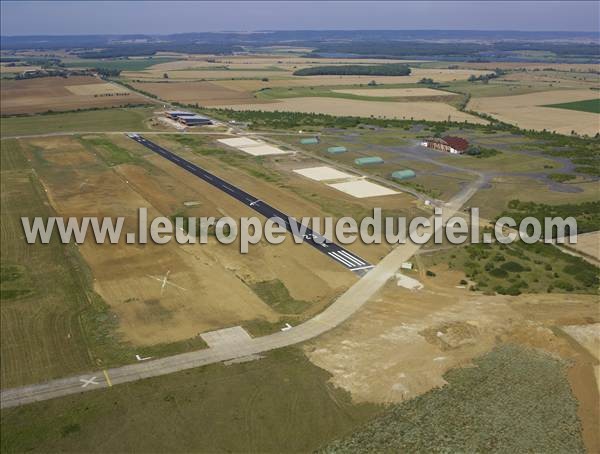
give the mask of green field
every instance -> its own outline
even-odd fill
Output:
[[[76,68],[99,68],[115,70],[130,71],[141,71],[158,64],[171,62],[177,60],[176,58],[162,57],[154,57],[152,58],[117,59],[96,60],[92,59],[82,59],[74,61],[65,60],[64,62],[67,67]]]
[[[3,387],[10,387],[64,376],[92,368],[93,364],[80,318],[86,307],[93,306],[93,296],[90,291],[90,276],[76,249],[53,240],[49,245],[36,244],[27,245],[23,237],[20,217],[49,216],[53,214],[47,204],[45,192],[21,152],[20,145],[15,141],[3,141],[1,157],[2,177],[2,227],[0,263],[2,271],[2,282],[0,348],[2,356],[1,379]]]
[[[463,271],[468,278],[475,283],[472,290],[478,290],[490,294],[496,293],[514,295],[525,293],[573,293],[598,294],[598,268],[582,259],[565,253],[550,244],[536,243],[528,245],[521,242],[515,242],[511,244],[475,244],[459,246],[424,256],[424,262],[427,267],[443,264],[452,269]]]
[[[577,411],[577,405],[566,376],[566,364],[548,355],[507,344],[474,361],[477,366],[451,370],[443,376],[449,384],[394,407],[350,436],[327,446],[322,452],[333,453],[360,453],[393,452],[403,453],[454,452],[512,452],[585,453]]]
[[[543,107],[548,107],[579,111],[585,112],[596,113],[600,113],[600,98],[596,98],[592,99],[566,103],[546,105]]]
[[[297,348],[272,351],[259,361],[229,365],[217,364],[113,387],[108,389],[57,399],[2,411],[1,452],[171,452],[310,452],[334,438],[343,436],[378,413],[382,408],[369,404],[353,404],[348,393],[333,387],[328,381],[330,375],[308,361]]]
[[[17,117],[2,118],[0,130],[0,136],[4,137],[9,136],[30,135],[60,132],[91,132],[114,131],[143,131],[148,129],[144,121],[152,116],[152,108],[113,108],[96,110]]]

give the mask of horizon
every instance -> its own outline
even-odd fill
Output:
[[[140,11],[140,2],[133,1],[83,2],[56,1],[46,2],[5,0],[0,3],[3,36],[39,36],[173,34],[202,32],[221,33],[241,33],[267,31],[348,30],[398,30],[495,31],[597,33],[600,26],[600,4],[592,1],[543,1],[513,2],[509,1],[407,2],[299,1],[285,2],[263,1],[233,1],[219,2],[209,1],[187,2],[182,1],[145,3]],[[241,4],[245,8],[244,16],[232,14]],[[536,18],[535,22],[531,21],[533,14]]]
[[[600,32],[593,30],[549,30],[501,29],[460,29],[448,28],[450,29],[438,28],[433,29],[425,28],[392,28],[374,29],[367,28],[363,29],[359,28],[333,28],[295,29],[290,28],[286,29],[266,29],[244,30],[240,29],[204,31],[202,30],[190,30],[173,33],[154,33],[150,32],[142,33],[73,33],[55,34],[51,33],[43,34],[30,34],[26,35],[14,34],[0,34],[3,37],[45,37],[49,36],[53,37],[66,36],[134,36],[138,35],[153,36],[166,36],[192,34],[198,33],[221,34],[225,34],[229,33],[236,34],[268,33],[287,32],[326,32],[330,31],[339,32],[350,32],[354,31],[367,32],[373,31],[380,32],[400,32],[404,31],[409,32],[421,31],[442,32],[467,32],[471,33],[476,32],[484,33],[488,32],[519,33],[541,34],[546,33],[569,34],[598,34],[597,38],[600,39]]]

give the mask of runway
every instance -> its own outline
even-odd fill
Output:
[[[228,182],[220,178],[147,139],[137,134],[127,134],[130,138],[149,149],[165,158],[239,201],[268,219],[281,219],[281,225],[285,226],[286,230],[299,239],[302,232],[301,238],[303,242],[308,244],[349,270],[362,275],[374,267],[370,263],[335,243],[326,241],[326,238],[300,223],[293,217],[289,216],[273,207],[264,201],[257,198]]]

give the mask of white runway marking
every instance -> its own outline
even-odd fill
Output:
[[[162,296],[167,285],[169,285],[184,291],[188,290],[184,288],[177,285],[173,283],[168,280],[168,277],[170,273],[169,269],[166,274],[161,278],[157,277],[158,276],[149,275],[147,276],[160,282],[161,282],[161,287],[160,292],[161,296]]]
[[[94,376],[88,379],[83,378],[79,381],[83,383],[81,386],[83,388],[87,387],[89,385],[100,385],[100,383],[96,381],[98,377]]]
[[[348,267],[352,268],[354,265],[346,259],[343,258],[337,255],[336,252],[329,252],[328,255],[329,255],[338,261],[342,263]]]
[[[342,255],[358,265],[365,265],[365,262],[364,262],[360,260],[356,257],[343,250],[341,250],[340,249],[339,254]]]

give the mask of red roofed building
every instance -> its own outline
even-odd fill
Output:
[[[458,137],[446,136],[442,138],[436,138],[424,139],[421,143],[421,145],[430,148],[454,154],[462,154],[466,152],[469,146],[469,142],[465,139]]]

